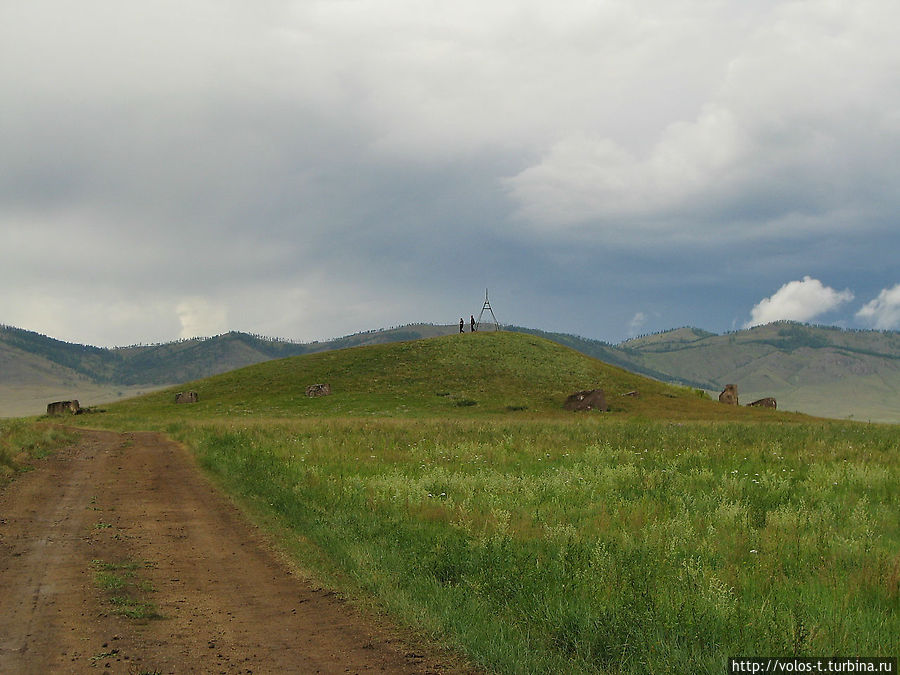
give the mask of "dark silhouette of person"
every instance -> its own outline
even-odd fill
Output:
[[[474,318],[474,315],[470,315],[470,318],[471,332],[476,332],[476,322]]]
[[[464,321],[461,317],[460,319],[459,326],[459,330],[460,334],[464,333]]]

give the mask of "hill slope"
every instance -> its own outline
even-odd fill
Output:
[[[829,417],[852,417],[882,421],[900,422],[900,334],[888,331],[847,331],[836,328],[809,326],[788,322],[777,322],[725,335],[716,335],[690,328],[685,328],[627,341],[619,346],[636,365],[709,390],[720,391],[726,383],[737,383],[742,401],[747,402],[766,396],[776,396],[780,408],[797,410]]]
[[[364,332],[327,341],[302,344],[236,332],[232,332],[208,338],[198,338],[154,345],[138,345],[108,349],[64,342],[31,331],[0,325],[0,362],[4,367],[0,372],[0,385],[58,384],[66,380],[87,380],[99,384],[136,385],[163,385],[201,378],[272,359],[370,344],[410,340],[452,333],[451,327],[440,326],[414,325],[388,330]]]
[[[148,390],[149,386],[129,386],[96,377],[105,368],[109,358],[108,350],[70,344],[30,332],[8,327],[0,327],[0,417],[13,417],[43,413],[49,401],[75,399],[88,403],[104,402],[139,394]]]
[[[127,415],[131,411],[143,420],[149,415],[255,417],[338,416],[440,416],[492,414],[565,414],[561,407],[568,394],[584,389],[603,388],[612,411],[670,418],[751,418],[757,415],[771,420],[772,412],[721,405],[698,395],[696,391],[658,382],[602,362],[547,339],[513,332],[484,332],[346,349],[269,361],[183,385],[199,392],[200,402],[189,406],[174,406],[171,389],[116,404],[109,411]],[[305,395],[306,385],[328,383],[333,395],[312,399]],[[625,395],[637,390],[638,396]]]
[[[304,344],[264,338],[244,333],[233,332],[209,338],[199,338],[155,345],[140,345],[109,349],[64,342],[31,331],[0,325],[0,418],[41,414],[49,401],[76,398],[84,405],[104,403],[157,388],[225,372],[248,365],[285,357],[363,345],[415,339],[450,333],[452,327],[413,325],[385,331],[370,331],[327,341]]]
[[[774,395],[782,409],[797,410],[817,415],[900,422],[900,334],[895,332],[853,331],[781,322],[719,336],[696,328],[683,328],[630,340],[617,345],[570,335],[517,327],[508,330],[546,338],[603,361],[655,379],[718,393],[728,382],[737,384],[743,402]],[[136,392],[197,379],[268,360],[358,346],[389,343],[457,333],[457,327],[416,324],[388,330],[370,331],[328,341],[300,344],[233,332],[211,338],[109,349],[70,344],[24,330],[0,326],[0,416],[39,414],[49,400],[76,398],[87,404],[104,403]]]

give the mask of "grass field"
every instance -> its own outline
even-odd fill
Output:
[[[84,424],[164,430],[193,449],[203,467],[274,531],[302,564],[328,583],[355,597],[372,599],[399,620],[462,652],[489,671],[507,673],[723,672],[728,655],[897,655],[900,650],[900,472],[898,427],[824,421],[786,413],[721,406],[690,391],[648,381],[532,336],[501,333],[459,336],[316,355],[263,364],[183,387],[200,392],[200,404],[175,407],[170,391],[112,405],[106,414],[78,418]],[[568,392],[598,386],[606,390],[611,413],[565,414],[559,407]],[[333,396],[308,400],[303,388],[318,381],[332,384]]]
[[[450,636],[477,661],[501,672],[605,672],[688,671],[721,672],[728,654],[891,654],[897,651],[900,568],[895,430],[834,425],[720,424],[598,421],[532,422],[388,420],[367,422],[337,420],[224,424],[171,430],[197,448],[203,463],[237,493],[267,510],[304,539],[321,569],[333,566],[393,611],[441,636]]]

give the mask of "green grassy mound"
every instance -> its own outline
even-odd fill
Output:
[[[388,415],[393,416],[467,416],[483,414],[564,414],[560,408],[568,395],[578,390],[603,388],[611,412],[656,417],[714,419],[759,417],[761,412],[721,406],[699,396],[695,390],[667,385],[604,363],[546,339],[517,333],[487,332],[349,349],[266,362],[203,380],[182,385],[179,389],[199,391],[200,403],[174,408],[174,388],[111,406],[110,411],[134,415],[173,415],[191,418],[249,416],[279,417]],[[332,396],[311,399],[304,394],[307,385],[327,382],[332,388]],[[770,420],[770,410],[761,415]]]

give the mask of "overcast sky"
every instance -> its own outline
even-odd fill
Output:
[[[726,0],[414,0],[232,1],[30,0],[0,4],[0,322],[87,344],[124,345],[240,330],[305,341],[414,322],[454,323],[482,309],[485,287],[499,321],[618,342],[632,335],[689,325],[720,332],[783,318],[855,328],[900,329],[900,39],[900,4],[893,0],[732,1]]]

